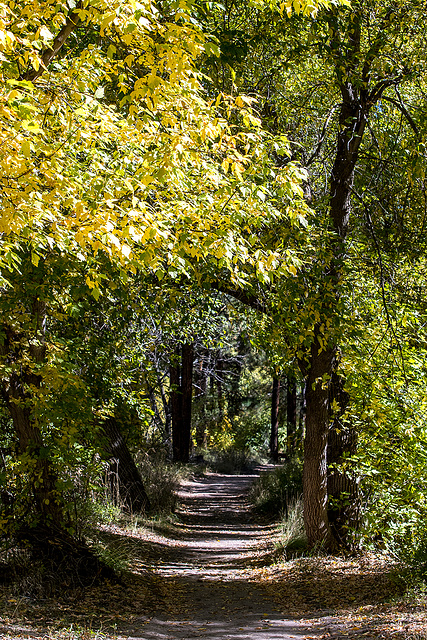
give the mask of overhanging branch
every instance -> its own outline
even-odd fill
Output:
[[[41,76],[49,64],[57,55],[69,36],[77,26],[80,20],[79,11],[82,7],[82,1],[80,0],[77,4],[76,9],[69,14],[64,25],[58,34],[54,39],[51,46],[43,52],[41,59],[42,63],[37,71],[34,67],[30,67],[25,73],[20,76],[19,80],[34,82],[37,78]]]

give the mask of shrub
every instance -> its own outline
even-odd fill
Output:
[[[254,473],[255,468],[260,462],[246,450],[234,449],[222,450],[210,450],[205,454],[205,458],[211,470],[218,473],[229,474],[241,474]]]

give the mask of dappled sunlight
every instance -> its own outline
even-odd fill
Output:
[[[112,557],[126,559],[128,571],[119,584],[107,583],[81,593],[81,599],[74,599],[68,603],[33,603],[29,598],[11,599],[6,603],[4,619],[12,622],[0,629],[0,635],[6,637],[48,639],[51,628],[85,628],[101,639],[158,640],[281,640],[344,638],[354,640],[406,640],[425,628],[426,616],[425,608],[405,607],[390,600],[399,593],[398,575],[388,559],[372,555],[359,558],[319,557],[303,557],[289,561],[280,560],[274,550],[277,533],[275,525],[258,523],[251,512],[247,493],[254,476],[208,476],[188,482],[180,492],[180,504],[175,523],[153,522],[144,527],[122,528],[117,525],[104,526],[101,540]],[[39,628],[26,626],[29,619],[38,620]],[[275,565],[270,562],[272,552],[276,554]],[[75,639],[67,630],[63,638]]]
[[[153,639],[160,640],[164,638],[170,640],[200,638],[215,640],[225,639],[230,640],[251,640],[255,637],[260,640],[280,640],[296,638],[305,638],[310,628],[308,625],[282,619],[277,616],[273,616],[259,620],[258,615],[248,614],[239,618],[238,625],[232,620],[222,619],[219,615],[217,620],[213,621],[203,618],[179,621],[173,621],[154,618],[148,621],[142,636],[129,634],[130,639],[142,637],[147,640]]]

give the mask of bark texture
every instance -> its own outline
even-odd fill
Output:
[[[335,26],[331,22],[331,39],[335,38],[339,48],[345,40],[346,54],[346,66],[342,67],[341,56],[337,63],[336,76],[342,99],[340,107],[335,157],[330,178],[330,227],[334,235],[330,241],[331,258],[324,270],[319,297],[322,301],[320,317],[324,327],[330,321],[335,327],[334,335],[338,335],[340,294],[340,289],[351,210],[351,198],[357,161],[370,110],[380,98],[389,81],[380,81],[370,88],[370,72],[372,63],[379,51],[372,47],[364,63],[361,67],[361,31],[364,11],[359,9],[348,24],[347,33],[334,32]],[[320,334],[319,325],[315,331],[311,354],[307,384],[306,427],[304,466],[304,494],[305,524],[310,546],[322,543],[328,550],[334,550],[343,545],[346,518],[356,516],[343,508],[328,510],[327,443],[330,434],[330,461],[341,458],[344,451],[355,446],[355,435],[350,433],[353,429],[348,425],[346,432],[335,429],[330,433],[331,413],[330,406],[330,382],[337,374],[339,345],[336,338]],[[349,488],[349,478],[338,478],[337,473],[331,473],[329,483],[334,505],[339,504],[343,490],[357,504],[357,482],[353,481]]]
[[[330,550],[334,550],[336,546],[328,519],[327,462],[327,452],[329,421],[329,391],[328,384],[325,380],[325,372],[331,372],[334,365],[335,353],[332,349],[321,350],[317,340],[312,344],[311,353],[311,367],[307,378],[306,393],[307,410],[306,419],[306,428],[304,444],[304,465],[303,476],[304,498],[304,523],[309,546],[314,547],[318,545],[322,545]]]
[[[109,417],[102,425],[102,431],[106,439],[108,455],[112,458],[110,466],[112,476],[117,478],[117,491],[120,500],[126,509],[133,513],[144,513],[150,509],[150,503],[144,485],[143,480],[122,434],[119,423],[114,417]]]
[[[357,432],[350,424],[343,421],[342,417],[347,407],[349,400],[349,395],[344,389],[344,379],[335,373],[332,377],[330,388],[330,402],[335,401],[338,407],[337,413],[333,416],[328,436],[328,449],[327,453],[329,506],[328,515],[333,535],[341,548],[351,550],[353,545],[353,541],[350,534],[360,527],[360,512],[359,479],[352,469],[351,464],[346,463],[346,459],[356,453],[357,447]]]

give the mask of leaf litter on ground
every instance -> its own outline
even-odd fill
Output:
[[[250,584],[265,603],[264,621],[260,620],[254,631],[268,629],[272,612],[280,612],[284,619],[295,620],[305,628],[305,638],[355,640],[427,640],[426,596],[415,590],[411,597],[405,594],[405,584],[399,575],[400,568],[384,555],[367,554],[358,558],[322,557],[303,557],[289,561],[274,559],[274,536],[267,535],[271,547],[262,540],[257,548],[242,551],[233,571],[215,570],[215,563],[205,570],[203,565],[190,568],[197,578],[192,584],[192,599],[198,599],[208,615],[237,620],[247,615],[248,602],[237,595],[244,586],[248,597],[253,597]],[[110,640],[123,633],[133,625],[144,636],[144,627],[149,628],[154,613],[160,609],[173,626],[192,625],[189,618],[188,581],[181,563],[186,544],[185,538],[191,530],[185,524],[172,522],[169,526],[152,524],[148,527],[104,526],[100,532],[101,539],[111,552],[126,556],[128,565],[119,582],[106,581],[100,585],[63,594],[61,599],[39,599],[14,593],[3,584],[0,588],[0,638],[48,638],[52,640]],[[192,632],[209,635],[209,628],[200,620]],[[170,566],[175,567],[169,575],[163,568]],[[242,632],[243,626],[237,624],[237,632]]]

